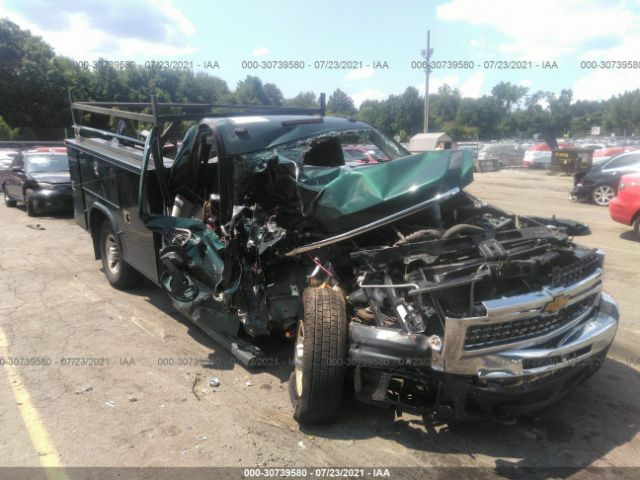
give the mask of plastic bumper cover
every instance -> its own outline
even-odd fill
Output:
[[[582,184],[576,184],[570,192],[570,198],[576,200],[586,200],[590,197],[592,190],[592,186],[586,186]]]
[[[631,225],[633,222],[633,215],[634,211],[633,207],[622,200],[621,197],[614,197],[610,202],[609,206],[609,210],[611,218],[615,221],[627,225]]]
[[[68,209],[73,207],[71,190],[69,186],[69,189],[47,189],[35,190],[31,198],[37,209],[42,211],[47,210]]]

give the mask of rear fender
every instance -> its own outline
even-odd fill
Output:
[[[110,222],[113,230],[119,238],[121,232],[115,218],[112,212],[108,208],[103,205],[95,203],[92,207],[89,216],[89,230],[92,239],[94,251],[94,257],[97,261],[101,258],[100,247],[100,230],[101,226],[105,220]]]

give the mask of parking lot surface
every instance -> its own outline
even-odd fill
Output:
[[[541,171],[505,171],[479,174],[468,190],[478,197],[512,212],[577,219],[590,225],[594,234],[576,240],[606,250],[605,289],[619,301],[622,316],[617,338],[602,369],[557,404],[508,427],[487,421],[457,425],[427,424],[412,414],[395,419],[392,412],[362,405],[347,396],[340,419],[336,425],[301,429],[292,418],[288,387],[290,345],[272,340],[264,346],[279,360],[279,364],[253,373],[235,363],[230,355],[175,312],[163,293],[149,282],[127,293],[110,288],[94,258],[90,237],[68,217],[28,218],[23,209],[0,206],[0,357],[4,358],[0,370],[0,466],[486,466],[538,466],[569,467],[577,472],[586,466],[640,466],[640,442],[638,436],[640,416],[640,352],[640,245],[629,228],[611,221],[606,208],[568,201],[572,178],[551,176]],[[220,386],[208,384],[215,376]],[[29,228],[36,223],[45,229]]]

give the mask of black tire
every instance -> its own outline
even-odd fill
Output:
[[[10,208],[16,207],[17,203],[17,201],[11,198],[6,191],[6,187],[4,185],[3,188],[3,193],[5,205]]]
[[[117,237],[109,221],[105,220],[102,224],[99,233],[100,256],[102,261],[103,268],[108,281],[115,288],[125,290],[133,287],[140,283],[143,278],[142,275],[125,262],[121,257],[121,248]]]
[[[635,218],[633,224],[633,226],[637,239],[640,240],[640,214],[637,214]]]
[[[294,352],[294,372],[290,375],[289,390],[294,410],[294,418],[301,424],[326,424],[335,421],[340,409],[343,393],[347,347],[347,324],[344,298],[336,292],[327,288],[307,288],[303,294],[304,318],[299,321]]]
[[[27,215],[30,217],[34,217],[38,216],[38,212],[33,201],[31,197],[31,193],[28,189],[25,193],[25,202]]]

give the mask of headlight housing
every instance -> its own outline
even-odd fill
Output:
[[[39,188],[45,190],[49,190],[53,189],[53,184],[45,182],[38,182],[38,184],[37,184]]]

